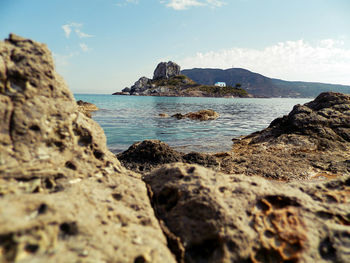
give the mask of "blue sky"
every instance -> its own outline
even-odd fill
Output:
[[[158,62],[171,60],[178,63],[183,69],[197,67],[219,68],[242,67],[271,77],[284,79],[345,84],[350,85],[350,0],[151,0],[0,0],[0,36],[2,40],[12,32],[47,44],[54,56],[57,70],[65,79],[72,91],[76,93],[111,93],[132,85],[141,76],[151,77]]]

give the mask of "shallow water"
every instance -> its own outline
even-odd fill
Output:
[[[271,98],[267,99],[253,98],[223,98],[155,97],[131,96],[96,95],[75,94],[75,98],[96,104],[101,110],[93,113],[93,119],[99,123],[105,132],[109,149],[114,152],[120,152],[126,150],[132,143],[148,139],[158,139],[165,142],[181,151],[187,152],[191,151],[210,152],[228,151],[232,145],[232,138],[249,134],[267,127],[273,119],[289,113],[295,104],[303,104],[313,99]],[[185,113],[202,109],[212,109],[219,113],[220,117],[216,120],[202,122],[193,120],[169,118],[162,118],[158,116],[161,112],[170,115],[177,113]]]

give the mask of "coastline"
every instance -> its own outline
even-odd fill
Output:
[[[232,152],[207,155],[196,153],[181,155],[160,141],[145,141],[134,146],[119,159],[107,149],[105,133],[96,122],[79,111],[73,95],[55,71],[52,56],[46,45],[11,34],[9,38],[0,44],[0,106],[0,183],[0,262],[9,262],[156,262],[182,263],[191,262],[225,263],[230,262],[346,262],[350,260],[348,249],[350,226],[349,208],[350,174],[350,96],[339,93],[322,93],[312,102],[295,106],[289,114],[274,120],[267,128],[236,140]],[[131,169],[137,168],[137,172],[125,168],[120,161],[129,163]]]
[[[95,103],[101,110],[93,114],[93,119],[98,122],[105,131],[107,138],[107,143],[113,150],[119,152],[127,150],[134,142],[149,139],[158,139],[180,150],[178,147],[188,146],[183,151],[187,153],[191,151],[210,152],[228,151],[232,144],[231,138],[245,135],[261,130],[267,127],[273,119],[289,113],[295,104],[305,104],[310,99],[286,99],[274,98],[270,99],[242,98],[229,99],[225,98],[179,97],[166,97],[132,96],[127,97],[106,95],[98,97],[92,96],[76,96],[77,100],[81,99]],[[159,114],[165,113],[170,116],[179,113],[185,114],[207,108],[214,110],[223,116],[209,123],[186,120],[176,120],[172,118],[160,118]]]
[[[124,97],[126,96],[139,97],[178,97],[180,96],[166,96],[148,95],[126,95],[118,94],[114,95],[109,93],[75,93],[72,95],[95,95],[97,96],[102,95],[119,96]],[[252,99],[252,98],[261,99],[277,99],[281,98],[286,99],[313,99],[316,97],[261,97],[254,96],[250,97],[231,97],[233,98]],[[232,98],[230,97],[214,97],[208,96],[210,97],[202,97],[205,98]],[[180,97],[186,98],[193,98],[193,96],[182,96]]]

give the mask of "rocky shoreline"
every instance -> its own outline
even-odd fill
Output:
[[[45,45],[10,34],[10,38],[0,43],[0,262],[128,262],[132,263],[163,262],[350,262],[350,158],[349,154],[350,132],[350,96],[338,93],[323,93],[310,103],[295,106],[290,114],[274,121],[265,130],[235,140],[232,151],[210,155],[195,153],[183,154],[158,141],[146,141],[133,145],[127,151],[116,156],[107,149],[105,135],[98,124],[81,112],[70,91],[55,71],[51,54]]]

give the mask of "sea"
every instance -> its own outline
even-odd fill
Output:
[[[303,104],[312,100],[312,98],[216,98],[190,97],[170,97],[136,96],[102,95],[90,94],[74,94],[76,100],[81,100],[95,104],[100,110],[92,114],[92,118],[103,128],[107,138],[107,145],[112,152],[117,153],[127,150],[133,143],[149,139],[158,139],[183,152],[197,151],[210,153],[228,151],[232,146],[232,139],[264,129],[276,118],[288,114],[296,104]],[[197,111],[203,109],[211,109],[219,113],[220,117],[216,120],[204,121],[160,117],[159,114],[164,113],[170,116],[176,113],[185,113]]]

